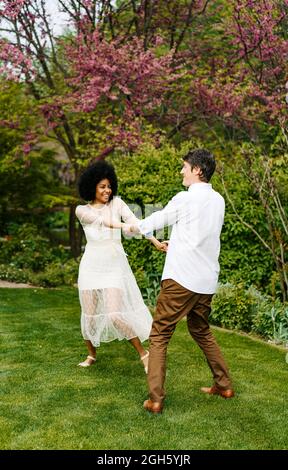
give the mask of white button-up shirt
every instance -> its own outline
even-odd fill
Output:
[[[218,280],[219,270],[220,235],[224,219],[225,205],[223,197],[212,188],[211,184],[202,182],[192,184],[187,191],[181,191],[161,210],[138,222],[139,231],[144,235],[163,228],[165,226],[172,226],[172,230],[164,268],[161,280],[172,279],[187,289],[196,293],[209,294],[215,293]]]

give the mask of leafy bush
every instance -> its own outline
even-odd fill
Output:
[[[67,254],[62,246],[55,247],[51,247],[49,240],[40,234],[38,229],[35,225],[29,224],[24,224],[21,226],[15,226],[11,229],[8,237],[0,242],[0,262],[4,263],[8,262],[17,268],[22,269],[29,269],[36,272],[43,270],[47,265],[56,260],[67,258]]]
[[[79,265],[79,260],[71,259],[64,263],[56,261],[46,266],[45,270],[39,273],[32,273],[30,276],[30,281],[35,285],[46,287],[53,287],[65,285],[72,286],[77,282],[77,278]]]
[[[236,329],[246,331],[250,331],[252,324],[252,318],[251,299],[241,283],[235,286],[231,284],[220,285],[217,291],[216,295],[214,295],[212,303],[211,322],[216,325],[230,329]]]
[[[180,173],[182,162],[181,157],[187,152],[190,147],[193,147],[193,143],[189,142],[182,145],[178,151],[174,146],[165,143],[159,150],[151,145],[144,145],[136,154],[117,156],[112,159],[112,162],[115,166],[119,180],[119,194],[126,203],[137,203],[143,210],[145,204],[159,204],[164,205],[179,191],[184,190]]]
[[[278,300],[274,301],[266,295],[263,294],[253,287],[246,290],[241,283],[240,285],[225,284],[219,286],[212,302],[212,310],[210,318],[212,324],[230,329],[236,329],[256,333],[265,338],[277,343],[284,343],[288,344],[288,306],[282,303]]]
[[[179,149],[166,143],[159,150],[151,145],[144,145],[137,154],[113,157],[112,162],[115,166],[119,182],[119,194],[127,204],[135,204],[141,209],[142,213],[136,213],[137,217],[141,218],[148,215],[155,209],[164,207],[177,192],[184,190],[180,173],[182,162],[181,157],[187,152],[190,147],[195,147],[195,142],[184,143]],[[150,242],[144,239],[131,239],[122,241],[125,251],[128,255],[128,260],[146,303],[154,307],[159,290],[161,277],[165,259],[165,255],[157,251]],[[159,239],[167,237],[167,231],[161,236],[157,234]]]
[[[165,258],[165,254],[156,250],[154,246],[146,239],[137,240],[139,239],[132,239],[130,240],[123,240],[124,249],[128,256],[128,261],[136,278],[139,288],[144,292],[150,288],[155,279],[159,285],[163,269]]]
[[[64,263],[56,261],[47,265],[43,271],[39,272],[34,272],[31,270],[18,268],[11,264],[0,264],[0,279],[12,282],[21,283],[28,283],[39,286],[46,287],[53,287],[66,285],[69,286],[73,286],[76,284],[77,280],[79,264],[79,260],[71,259]]]
[[[190,148],[203,147],[203,143],[196,141],[185,142],[178,150],[167,143],[157,150],[151,145],[144,145],[137,154],[116,156],[111,160],[115,166],[119,180],[119,194],[126,203],[137,203],[141,208],[143,213],[138,216],[145,216],[144,209],[148,205],[154,206],[158,205],[163,206],[179,191],[184,190],[180,174],[181,164],[181,158]],[[271,256],[251,230],[243,225],[235,215],[228,201],[226,201],[226,211],[224,224],[221,236],[220,269],[220,282],[224,284],[228,282],[236,285],[240,283],[247,288],[252,285],[275,297],[281,296],[279,281]],[[226,186],[236,208],[243,219],[249,222],[263,237],[267,237],[267,223],[264,211],[249,182],[242,172],[243,160],[240,146],[223,150],[215,149],[210,145],[211,150],[216,154],[218,161],[224,163],[225,168],[224,177]],[[137,280],[142,283],[143,274],[161,276],[161,265],[155,257],[147,262],[148,247],[144,253],[138,239],[138,244],[126,243],[125,248],[130,257],[130,263],[133,270],[139,276]],[[212,180],[213,187],[225,197],[220,174],[216,172]],[[138,266],[142,261],[142,267]]]
[[[29,271],[17,268],[15,265],[11,264],[0,264],[0,279],[2,280],[19,283],[25,283],[29,281]]]
[[[31,276],[32,282],[34,285],[38,285],[44,287],[53,287],[60,286],[64,284],[64,267],[61,263],[56,261],[46,266],[45,270],[41,272],[37,273],[33,273]]]
[[[270,252],[266,250],[255,234],[241,222],[234,212],[224,190],[220,174],[216,173],[212,180],[213,187],[224,196],[226,203],[225,218],[221,236],[220,269],[220,283],[229,282],[233,284],[243,283],[246,288],[253,285],[272,295],[281,294],[280,290],[276,292],[278,288],[272,281],[275,277],[273,260]],[[253,186],[243,171],[246,165],[240,147],[234,145],[232,149],[227,148],[227,153],[222,152],[219,158],[223,166],[223,179],[230,198],[240,217],[251,225],[265,239],[269,238],[266,215]]]
[[[142,293],[143,299],[147,306],[151,308],[155,308],[157,299],[160,291],[161,278],[156,274],[145,275],[146,283],[147,281],[146,287],[142,287]]]
[[[252,331],[276,343],[288,343],[288,306],[277,300],[272,303],[267,297],[259,296],[254,305],[255,313],[253,319]]]
[[[0,279],[8,280],[12,282],[28,282],[32,284],[47,287],[66,285],[75,285],[77,278],[79,260],[68,259],[68,254],[62,245],[55,247],[51,246],[50,241],[41,234],[35,225],[29,224],[23,224],[21,227],[15,224],[10,226],[9,237],[0,241],[0,271]]]
[[[237,219],[228,201],[226,201],[225,221],[221,237],[220,268],[220,282],[233,284],[232,293],[228,290],[223,298],[224,305],[218,307],[216,295],[214,314],[215,322],[224,326],[247,330],[251,327],[253,309],[257,303],[252,294],[245,291],[251,285],[275,297],[279,294],[279,281],[269,252],[264,250],[262,244],[254,234]],[[111,159],[116,168],[119,180],[119,194],[126,203],[139,205],[143,213],[138,217],[148,215],[144,210],[162,207],[179,191],[184,190],[180,173],[182,156],[191,148],[203,146],[202,142],[190,141],[177,148],[166,143],[157,149],[151,145],[144,145],[137,153],[130,155],[116,155]],[[57,285],[74,283],[77,277],[78,263],[71,262],[71,272],[67,253],[61,245],[53,247],[37,227],[30,224],[19,226],[10,224],[8,240],[0,241],[0,263],[10,265],[11,279],[16,277],[15,268],[31,271],[31,276],[42,285]],[[240,148],[233,147],[233,151],[228,149],[216,149],[215,153],[219,161],[225,162],[225,183],[240,215],[257,229],[264,238],[268,227],[264,213],[248,181],[241,173],[242,160]],[[145,239],[123,240],[124,248],[128,255],[129,262],[147,303],[154,303],[157,296],[157,285],[159,286],[165,258],[164,254],[159,252]],[[267,306],[263,300],[257,307],[262,314],[258,313],[259,321],[254,326],[259,333],[262,328],[266,333],[269,328],[269,336],[273,335],[272,313],[267,314]],[[68,216],[61,213],[47,219],[46,228],[60,229]],[[217,172],[213,177],[212,182],[214,188],[224,195],[220,176]],[[19,278],[23,279],[28,273],[19,272]],[[221,313],[221,307],[226,312],[223,319]],[[165,232],[160,238],[167,238]],[[62,270],[63,263],[67,268]],[[283,192],[287,191],[283,184]]]

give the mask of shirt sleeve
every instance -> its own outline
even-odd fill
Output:
[[[174,196],[170,202],[161,210],[155,212],[146,218],[138,222],[138,228],[143,235],[153,233],[153,231],[162,229],[166,226],[174,225],[180,218],[183,212],[183,197],[184,191]]]
[[[138,225],[140,221],[130,209],[126,203],[119,198],[119,199],[121,202],[121,217],[124,221],[126,223],[130,225],[133,225],[138,227]],[[153,233],[147,233],[143,235],[146,236],[144,237],[148,239],[151,238],[153,235]]]

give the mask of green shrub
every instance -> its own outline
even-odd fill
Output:
[[[112,160],[116,170],[119,181],[119,194],[127,204],[135,204],[142,209],[142,214],[135,214],[140,218],[149,215],[147,211],[149,204],[151,209],[163,208],[173,196],[180,191],[184,190],[180,173],[182,162],[181,157],[192,147],[196,146],[196,142],[189,142],[184,144],[178,149],[167,143],[158,149],[149,144],[142,147],[136,154],[115,156]],[[155,306],[156,301],[160,287],[160,282],[165,259],[165,255],[156,250],[149,241],[142,239],[124,239],[123,244],[125,251],[128,255],[128,260],[146,303],[150,306]],[[166,231],[161,238],[167,238],[167,229]]]
[[[51,247],[49,240],[40,234],[38,229],[35,225],[29,224],[24,224],[21,226],[14,226],[10,231],[8,239],[0,241],[0,262],[12,264],[15,268],[24,269],[28,269],[37,272],[42,271],[49,264],[58,260],[63,260],[67,258],[67,254],[62,246],[55,247]]]
[[[193,143],[189,142],[182,145],[179,150],[167,143],[158,149],[150,145],[143,145],[136,154],[115,156],[112,161],[116,169],[119,182],[119,194],[126,203],[137,203],[143,210],[145,204],[154,204],[158,203],[164,205],[178,192],[184,189],[182,185],[182,179],[180,175],[180,171],[182,166],[182,161],[181,157],[187,152],[190,147],[193,147]]]
[[[197,140],[184,143],[179,149],[167,143],[157,150],[151,145],[145,145],[136,153],[132,155],[116,155],[111,159],[116,169],[119,180],[119,193],[125,202],[137,204],[143,209],[140,217],[146,215],[143,211],[148,204],[164,206],[177,192],[184,190],[180,174],[181,164],[181,157],[191,148],[207,146]],[[241,284],[247,288],[252,285],[275,297],[281,296],[279,278],[269,251],[265,250],[258,238],[246,227],[239,221],[227,199],[224,225],[221,236],[220,269],[220,281],[223,285],[228,282],[236,285]],[[240,216],[251,224],[265,240],[268,236],[266,216],[255,192],[242,170],[244,163],[240,145],[225,149],[214,148],[210,144],[210,148],[216,155],[218,160],[225,164],[224,178],[226,187]],[[131,259],[132,270],[139,275],[139,279],[142,284],[143,272],[148,275],[152,274],[161,275],[160,266],[155,258],[147,263],[145,257],[140,260],[143,250],[139,245],[133,245],[128,242],[125,248]],[[212,179],[212,186],[225,197],[220,174],[216,172]],[[146,267],[139,268],[140,261]],[[135,255],[131,252],[136,250]]]
[[[255,234],[241,222],[234,212],[224,190],[220,174],[216,172],[212,179],[213,187],[221,193],[225,199],[226,204],[224,225],[221,233],[220,272],[220,283],[229,282],[236,285],[241,282],[246,288],[253,285],[272,295],[281,294],[276,285],[272,286],[272,278],[274,274],[274,263],[270,252],[266,250]],[[227,149],[227,153],[222,152],[220,159],[223,165],[223,177],[228,194],[240,217],[251,225],[264,238],[270,240],[269,233],[267,229],[267,217],[253,186],[243,171],[246,164],[241,151],[241,146],[235,146],[231,150]]]
[[[30,279],[33,284],[45,287],[54,287],[58,286],[67,285],[73,286],[77,282],[77,278],[79,265],[79,261],[71,259],[64,263],[56,261],[46,266],[45,270],[39,273],[33,273],[30,275]]]
[[[68,286],[74,286],[77,282],[79,268],[80,258],[76,259],[72,258],[65,262],[63,266],[64,266],[64,284]]]
[[[250,331],[252,324],[252,318],[251,299],[242,284],[237,285],[235,286],[231,284],[225,284],[218,287],[216,295],[214,295],[212,303],[212,310],[210,318],[212,323],[218,326],[230,329],[234,329],[246,331]]]
[[[35,272],[30,269],[22,269],[17,267],[13,264],[0,264],[0,279],[12,282],[21,283],[19,282],[28,283],[35,285],[45,287],[53,287],[66,285],[69,286],[73,286],[76,284],[77,280],[79,265],[79,260],[71,259],[65,262],[58,261],[54,261],[46,266],[41,272]]]
[[[241,283],[238,285],[226,284],[219,286],[216,293],[213,298],[210,319],[212,324],[230,329],[242,330],[248,332],[253,332],[271,341],[278,343],[288,343],[288,306],[282,303],[278,300],[274,301],[266,295],[262,294],[256,288],[251,287],[246,290]]]
[[[165,260],[165,256],[164,253],[157,251],[153,245],[147,239],[132,239],[130,240],[123,240],[123,245],[128,257],[128,261],[132,269],[139,287],[144,294],[148,297],[148,289],[152,289],[152,283],[157,282],[159,286]],[[150,298],[149,302],[152,302],[152,298],[149,293]]]
[[[255,313],[253,320],[252,331],[264,337],[265,338],[275,342],[286,343],[288,344],[288,306],[282,303],[278,300],[271,302],[266,297],[262,296],[255,305]]]
[[[147,275],[145,275],[146,286],[142,288],[142,293],[143,299],[147,306],[148,306],[153,309],[156,305],[156,303],[160,290],[161,277],[156,274],[151,273],[153,274]]]
[[[226,201],[225,221],[221,237],[220,268],[220,280],[222,284],[230,283],[238,287],[234,297],[228,296],[225,301],[228,305],[230,301],[240,318],[226,315],[225,324],[238,328],[248,329],[251,322],[250,307],[247,303],[251,300],[248,294],[248,300],[244,297],[244,305],[238,296],[240,291],[252,285],[275,297],[280,296],[278,275],[269,252],[265,250],[257,237],[246,227],[236,217],[228,201]],[[140,217],[148,214],[143,212],[146,205],[162,207],[179,191],[184,190],[180,173],[182,156],[191,148],[203,146],[203,142],[189,141],[177,149],[167,142],[157,149],[151,145],[143,145],[136,154],[128,155],[116,155],[111,159],[116,169],[119,180],[119,194],[127,204],[137,204],[142,210]],[[61,245],[53,247],[48,240],[37,227],[26,224],[20,227],[10,224],[9,235],[11,239],[0,242],[0,263],[6,264],[39,274],[35,279],[48,285],[57,284],[62,280],[65,285],[77,278],[75,266],[71,260],[71,270],[66,267],[65,273],[58,272],[63,264],[68,262],[68,254]],[[224,149],[216,149],[215,153],[219,161],[225,162],[224,180],[230,195],[240,215],[252,225],[262,236],[267,238],[267,223],[264,212],[246,177],[241,172],[243,161],[239,147],[228,148]],[[156,251],[150,243],[143,239],[132,239],[123,241],[130,265],[144,296],[151,302],[156,298],[156,286],[161,277],[165,255]],[[46,228],[59,230],[67,221],[68,214],[61,213],[47,218]],[[212,186],[224,195],[220,176],[217,172],[212,179]],[[216,302],[215,321],[220,322]],[[284,202],[287,191],[283,183],[282,187]],[[265,313],[259,324],[264,323]],[[215,149],[210,145],[211,151]]]
[[[25,283],[29,281],[29,271],[17,268],[14,264],[10,263],[12,264],[0,264],[0,279],[2,280],[19,283]]]

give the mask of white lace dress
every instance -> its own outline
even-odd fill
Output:
[[[114,340],[131,339],[137,336],[142,342],[148,338],[152,323],[152,317],[142,298],[141,294],[121,243],[121,229],[109,229],[103,225],[103,219],[109,217],[114,221],[120,222],[122,218],[126,223],[135,224],[136,218],[127,205],[117,196],[111,201],[99,209],[88,205],[79,205],[76,209],[76,215],[83,227],[87,242],[79,267],[78,285],[81,308],[81,329],[84,340],[89,340],[97,348],[101,342],[108,342]]]

